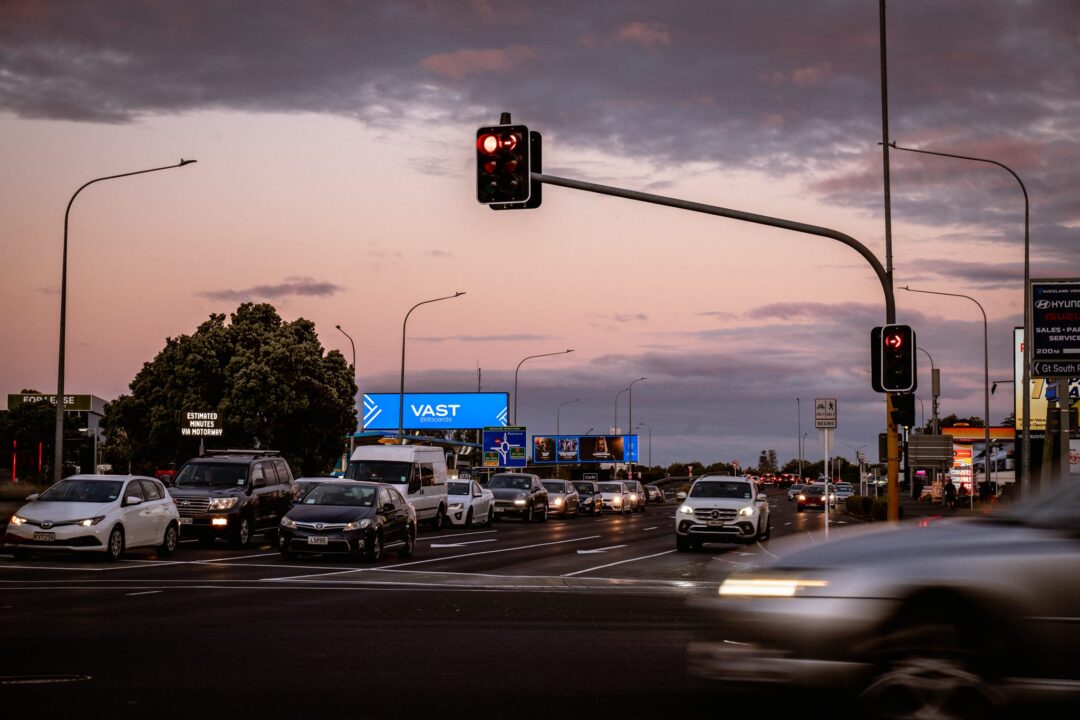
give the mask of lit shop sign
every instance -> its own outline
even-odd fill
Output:
[[[533,436],[533,464],[564,463],[609,463],[638,462],[638,435],[613,435]]]
[[[475,429],[498,426],[506,426],[508,418],[508,393],[406,393],[404,397],[404,421],[399,423],[400,393],[370,393],[364,395],[363,429],[368,430],[397,430],[400,424],[405,430],[431,429],[436,430]]]
[[[181,431],[181,436],[223,436],[223,419],[220,413],[214,412],[192,411],[185,411],[182,418]]]
[[[56,405],[56,394],[21,393],[8,395],[8,408],[13,409],[23,404],[32,404],[46,402],[54,406]],[[93,407],[93,400],[91,395],[64,395],[64,408],[65,412],[76,411],[91,411]]]

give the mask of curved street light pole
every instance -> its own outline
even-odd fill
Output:
[[[639,422],[636,427],[641,427],[643,426],[647,428],[649,433],[648,452],[648,458],[649,467],[652,468],[651,451],[652,431],[651,426],[647,423],[643,422]]]
[[[574,352],[572,348],[563,351],[533,355],[523,358],[516,366],[514,380],[514,396],[513,417],[510,424],[514,425],[517,423],[518,377],[520,368],[526,361],[537,358],[560,355],[566,354]]]
[[[420,302],[414,305],[407,313],[403,321],[400,377],[399,392],[399,407],[398,444],[405,444],[403,429],[404,399],[405,356],[406,348],[406,328],[409,317],[414,310],[423,305],[459,297],[467,293],[458,290],[454,295],[441,297]]]
[[[931,367],[932,410],[932,430],[934,435],[939,434],[940,430],[938,412],[939,383],[936,380],[937,373],[933,357],[925,348],[919,346],[918,350],[924,353],[930,361]]]
[[[1024,199],[1024,326],[1024,336],[1022,358],[1022,416],[1022,460],[1021,493],[1034,489],[1031,485],[1030,435],[1031,395],[1030,391],[1031,353],[1032,341],[1030,283],[1030,245],[1029,218],[1030,212],[1028,192],[1019,175],[1003,163],[990,159],[964,155],[916,149],[898,146],[896,141],[888,144],[894,149],[921,154],[980,162],[997,166],[1009,173],[1018,183],[1022,191]]]
[[[355,345],[352,337],[339,325],[335,325],[337,330],[347,337],[350,343],[352,352],[352,362],[351,367],[353,375],[354,383],[356,382],[356,356]],[[355,444],[355,434],[356,430],[354,426],[354,432],[350,435],[349,452],[350,460]],[[354,410],[356,407],[356,399],[354,395]]]
[[[558,406],[557,413],[556,436],[560,435],[561,421],[561,410],[563,406],[574,403],[579,402],[580,398],[572,400],[563,402]]]
[[[618,433],[618,401],[620,396],[624,393],[628,392],[630,388],[628,387],[619,391],[615,397],[614,406],[614,424],[612,430],[613,435]]]
[[[628,427],[632,433],[634,426],[632,416],[632,388],[635,383],[647,380],[647,377],[641,377],[634,380],[628,386],[629,393],[628,398]]]
[[[984,463],[985,481],[989,484],[990,472],[990,417],[989,408],[990,386],[988,367],[988,338],[987,317],[983,306],[971,296],[961,294],[935,291],[918,290],[902,285],[900,289],[911,292],[963,298],[970,300],[978,306],[983,316],[984,332],[984,422],[985,435],[984,444]],[[972,486],[970,495],[972,508],[974,508],[974,499],[976,488],[973,467],[972,478]]]
[[[59,334],[58,372],[56,403],[55,436],[53,477],[56,482],[62,479],[63,463],[63,430],[65,363],[66,315],[68,253],[68,232],[70,211],[75,199],[83,189],[94,183],[181,167],[198,161],[182,159],[176,164],[97,178],[85,183],[77,189],[70,199],[65,212],[62,261],[61,298]]]

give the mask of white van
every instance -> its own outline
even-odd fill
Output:
[[[345,473],[345,478],[366,481],[383,482],[395,485],[415,508],[418,522],[428,522],[438,530],[443,528],[447,515],[447,469],[444,451],[438,447],[401,445],[366,445],[355,448]]]

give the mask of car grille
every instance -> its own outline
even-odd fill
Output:
[[[710,508],[699,508],[694,511],[695,518],[699,520],[720,520],[729,521],[735,519],[737,515],[737,510],[718,508],[714,509]]]
[[[307,531],[322,532],[333,532],[343,530],[346,524],[344,523],[322,523],[296,522],[296,527]]]
[[[209,497],[176,497],[175,502],[180,516],[191,516],[207,512],[210,500]]]
[[[495,503],[495,507],[502,510],[524,509],[524,506],[515,506],[514,501],[509,501],[497,500]]]

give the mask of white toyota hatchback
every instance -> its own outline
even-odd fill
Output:
[[[179,515],[175,503],[161,483],[153,478],[139,476],[75,475],[60,481],[39,495],[29,495],[27,503],[11,517],[5,533],[5,549],[13,552],[16,559],[26,559],[33,551],[65,551],[99,553],[107,560],[114,561],[121,557],[127,548],[154,547],[161,558],[171,556],[177,547],[179,535]]]

